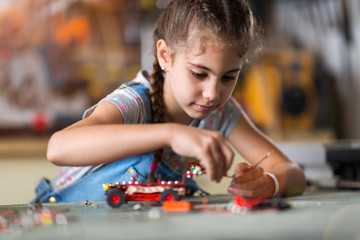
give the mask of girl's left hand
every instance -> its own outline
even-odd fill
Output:
[[[253,167],[243,162],[238,164],[235,168],[234,174],[234,178],[228,188],[228,193],[235,195],[239,195],[250,198],[270,198],[274,191],[274,185],[273,180],[268,178],[268,176],[264,174],[264,170],[259,166]]]

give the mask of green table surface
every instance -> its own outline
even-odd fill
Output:
[[[198,210],[202,208],[202,198],[197,196],[185,199],[194,203],[197,210],[186,212],[167,212],[163,210],[162,206],[145,204],[139,209],[134,209],[134,203],[129,203],[117,209],[112,209],[104,202],[94,202],[90,205],[85,205],[84,202],[66,203],[43,204],[41,209],[48,209],[53,213],[52,223],[28,226],[15,223],[5,231],[0,232],[0,239],[212,239],[340,239],[360,239],[360,191],[324,190],[307,190],[303,195],[285,199],[291,205],[290,209],[281,211],[274,209],[268,209],[243,212],[239,214],[224,210],[232,200],[232,195],[214,195],[208,197],[207,211]],[[32,216],[35,206],[30,204],[0,206],[0,214],[9,218],[10,213],[19,216]]]

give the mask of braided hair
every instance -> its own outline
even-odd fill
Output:
[[[171,51],[170,57],[174,57],[176,51],[189,49],[191,41],[190,37],[192,30],[196,30],[201,35],[196,37],[208,38],[210,36],[214,36],[229,44],[237,46],[239,56],[245,59],[256,47],[258,42],[254,41],[258,35],[255,29],[255,21],[247,0],[172,0],[156,22],[153,34],[153,49],[154,57],[153,68],[150,81],[151,85],[150,94],[151,99],[152,123],[166,123],[165,115],[166,111],[163,97],[164,73],[159,64],[156,50],[157,42],[161,39],[165,40]],[[161,160],[163,149],[158,149],[154,155],[154,161],[148,179],[149,182],[155,182],[155,172],[157,165]]]

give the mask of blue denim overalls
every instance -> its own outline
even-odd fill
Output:
[[[57,202],[62,202],[85,201],[85,200],[94,201],[105,200],[104,190],[102,188],[102,184],[107,183],[112,183],[125,181],[129,181],[131,177],[137,175],[136,179],[141,182],[146,182],[150,171],[150,167],[153,161],[153,153],[145,153],[147,154],[137,155],[111,163],[102,165],[89,173],[88,173],[77,180],[72,184],[58,191],[53,189],[48,179],[42,178],[35,190],[36,194],[36,198],[32,201],[33,203],[42,202],[49,202],[50,197]],[[151,123],[151,105],[149,95],[149,89],[141,84],[135,84],[134,86],[132,81],[123,85],[128,85],[139,93],[145,103],[146,109],[146,123]],[[174,180],[182,181],[182,175],[176,172],[165,162],[160,162],[154,176],[159,177],[160,174],[162,179],[176,181]],[[191,194],[200,189],[194,180],[185,178],[185,183]]]

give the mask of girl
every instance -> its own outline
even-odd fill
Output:
[[[63,168],[61,173],[51,181],[43,179],[36,190],[37,196],[34,202],[64,201],[104,200],[104,195],[101,185],[106,182],[127,181],[136,174],[138,181],[154,181],[160,173],[162,179],[179,180],[183,172],[187,170],[187,162],[196,159],[203,165],[210,180],[218,182],[225,176],[232,163],[234,155],[229,143],[253,166],[264,156],[272,150],[270,158],[253,168],[243,162],[236,166],[235,173],[231,174],[234,179],[228,189],[228,193],[253,198],[269,198],[279,193],[283,195],[303,193],[305,186],[305,178],[301,169],[287,158],[274,144],[255,128],[239,105],[231,96],[239,77],[240,70],[251,50],[255,41],[255,26],[253,16],[246,0],[172,0],[156,23],[153,38],[154,60],[152,73],[140,72],[134,81],[123,85],[85,112],[82,120],[56,133],[50,138],[47,155],[49,161],[56,165],[73,166]],[[188,180],[187,185],[191,192],[199,190],[195,182]]]

